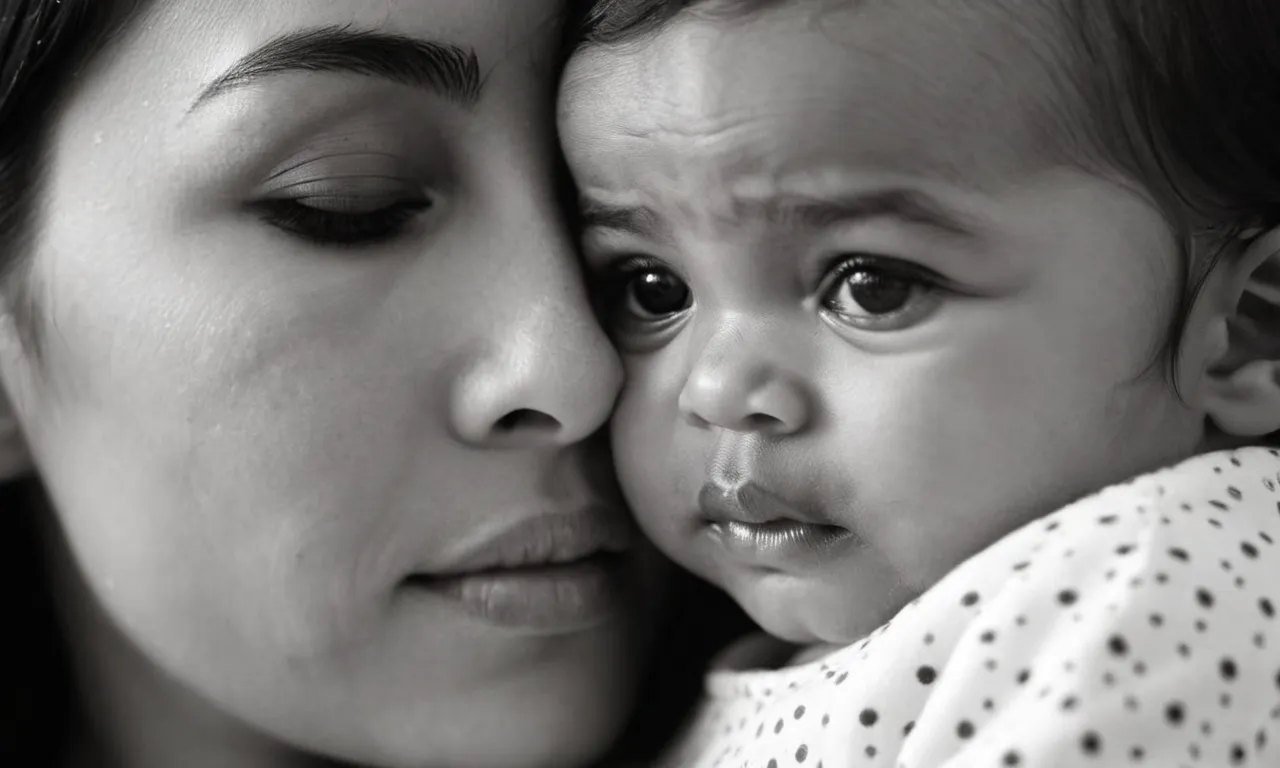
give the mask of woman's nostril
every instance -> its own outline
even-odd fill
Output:
[[[783,420],[772,415],[760,413],[756,413],[747,415],[745,421],[747,430],[768,433],[777,431],[786,427]]]
[[[496,431],[502,433],[510,433],[524,431],[531,431],[553,433],[559,430],[561,425],[557,419],[543,412],[531,409],[518,409],[508,413],[498,420],[495,426]]]

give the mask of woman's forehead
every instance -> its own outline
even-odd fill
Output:
[[[374,0],[169,0],[152,4],[146,16],[131,27],[95,70],[119,66],[111,82],[97,81],[106,91],[124,89],[141,98],[192,98],[236,64],[273,40],[312,29],[333,28],[398,35],[412,40],[445,43],[474,52],[487,69],[518,56],[527,64],[551,68],[562,4],[556,0],[534,0],[511,7],[495,0],[421,0],[417,2]]]

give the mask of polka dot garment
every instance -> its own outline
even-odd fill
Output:
[[[1280,766],[1280,661],[1280,451],[1251,448],[1206,455],[1110,488],[1031,523],[965,562],[871,636],[812,663],[773,670],[711,672],[703,707],[663,764],[691,768],[808,766],[906,768],[1125,766]]]

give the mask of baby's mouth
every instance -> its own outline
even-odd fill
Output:
[[[732,487],[710,482],[704,485],[699,494],[701,526],[734,560],[769,570],[793,570],[810,566],[859,539],[847,528],[833,523],[823,515],[791,503],[784,498],[755,483],[749,481]]]

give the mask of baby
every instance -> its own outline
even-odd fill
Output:
[[[727,590],[770,635],[730,649],[708,678],[704,706],[667,759],[676,766],[859,766],[1280,765],[1280,723],[1280,452],[1266,446],[1280,426],[1280,41],[1280,7],[1271,0],[604,0],[589,14],[563,82],[558,116],[568,159],[582,198],[585,255],[629,378],[612,427],[621,482],[644,530],[672,559]]]

